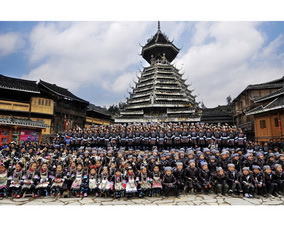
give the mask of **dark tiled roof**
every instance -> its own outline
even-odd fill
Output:
[[[12,90],[35,93],[40,93],[40,92],[36,83],[36,81],[33,81],[21,79],[8,77],[0,74],[0,88]]]
[[[87,107],[87,111],[93,111],[104,115],[111,116],[110,112],[103,108],[99,106],[97,106],[93,104],[90,103]]]
[[[284,75],[283,77],[278,79],[274,80],[264,83],[259,84],[249,85],[233,100],[233,102],[237,100],[245,91],[249,90],[253,90],[268,89],[279,89],[283,88],[284,84]]]
[[[262,101],[271,99],[278,96],[282,94],[284,94],[284,87],[274,92],[272,92],[272,93],[265,96],[260,97],[256,98],[253,100],[255,103],[260,102]]]
[[[219,107],[211,108],[207,108],[203,110],[202,117],[215,116],[233,116],[233,111],[232,106],[217,106]]]
[[[60,87],[55,84],[51,84],[47,82],[40,80],[39,84],[43,86],[47,89],[53,93],[57,94],[58,95],[71,100],[75,100],[79,102],[85,103],[87,104],[88,102],[76,96],[69,91],[68,90],[68,89]]]
[[[24,119],[9,117],[0,117],[0,125],[11,125],[24,126],[38,128],[48,128],[49,126],[42,121],[35,121],[28,119]]]
[[[159,29],[154,36],[147,40],[147,44],[144,46],[148,46],[156,43],[166,44],[170,44],[172,43],[165,34],[163,34]]]
[[[251,115],[266,112],[271,110],[280,109],[284,109],[284,95],[280,95],[271,102],[264,106],[262,105],[256,107],[250,110],[245,113],[247,115]]]

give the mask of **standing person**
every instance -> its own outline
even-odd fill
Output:
[[[179,192],[176,183],[177,183],[176,179],[172,173],[172,168],[168,166],[169,167],[165,167],[165,174],[162,179],[162,183],[164,190],[164,197],[168,197],[168,196],[171,191],[174,192],[175,195],[178,199],[179,197]]]

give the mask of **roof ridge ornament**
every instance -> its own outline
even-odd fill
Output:
[[[160,30],[160,21],[158,21],[158,30]]]

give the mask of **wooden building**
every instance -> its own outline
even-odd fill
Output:
[[[254,118],[255,140],[262,142],[275,141],[279,141],[284,139],[284,132],[283,128],[284,118],[284,87],[268,95],[253,99],[254,103],[258,105],[258,106],[244,113],[248,116],[253,116]]]
[[[0,75],[0,117],[13,117],[25,119],[29,118],[30,120],[37,121],[41,121],[49,127],[44,128],[42,132],[44,134],[51,134],[51,127],[54,110],[54,103],[53,99],[47,96],[43,95],[37,85],[36,81],[25,80],[21,79],[13,78],[2,75]]]
[[[247,135],[247,139],[253,140],[255,135],[255,123],[253,115],[248,115],[245,113],[259,105],[260,104],[253,101],[256,99],[268,95],[284,87],[284,77],[264,83],[251,85],[247,86],[233,101],[233,112],[234,121],[238,128],[241,128]]]
[[[93,105],[71,93],[68,89],[40,80],[40,82],[8,77],[0,74],[0,117],[7,118],[12,118],[23,119],[23,121],[38,121],[40,125],[44,123],[48,127],[42,127],[40,132],[44,135],[48,135],[70,129],[77,126],[83,128],[87,123],[102,124],[110,124],[111,120],[111,114],[106,110],[97,106]],[[7,134],[7,126],[4,133]],[[39,130],[38,126],[35,130]],[[5,136],[5,140],[7,140],[7,136]],[[29,128],[34,127],[30,125]]]
[[[113,122],[112,117],[112,115],[105,109],[100,107],[93,104],[89,104],[87,108],[87,112],[85,128],[86,127],[89,125],[96,124],[100,125],[101,124],[105,125],[109,125]]]
[[[58,132],[62,132],[73,128],[77,126],[83,128],[85,124],[87,107],[90,103],[76,96],[66,89],[56,85],[40,80],[38,86],[42,94],[52,98],[54,101],[54,112],[52,122],[52,131],[57,133]]]

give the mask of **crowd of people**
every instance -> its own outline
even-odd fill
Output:
[[[115,198],[130,197],[161,196],[166,197],[171,194],[178,197],[182,194],[197,193],[216,193],[220,195],[237,195],[252,198],[256,196],[284,196],[284,176],[283,169],[284,161],[283,142],[272,142],[261,145],[257,142],[247,141],[246,135],[235,127],[227,125],[213,125],[198,123],[149,123],[147,124],[116,124],[105,126],[92,126],[82,129],[78,127],[58,135],[49,143],[37,143],[28,141],[18,145],[13,142],[3,145],[0,149],[0,196],[18,198],[30,195],[35,197],[42,196],[73,196],[77,197],[96,196],[111,196]]]

